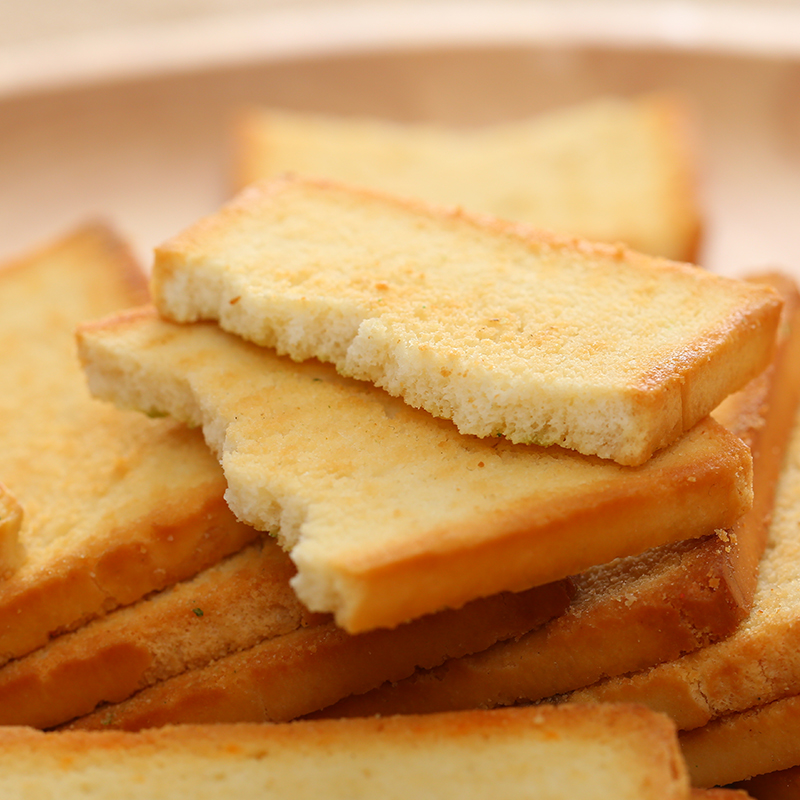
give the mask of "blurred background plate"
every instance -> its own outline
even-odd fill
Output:
[[[130,238],[146,264],[153,246],[227,198],[232,117],[243,105],[255,103],[305,110],[381,115],[392,119],[474,124],[515,118],[605,94],[630,95],[660,89],[683,91],[696,118],[702,194],[707,224],[702,264],[730,275],[776,265],[800,275],[800,9],[798,2],[656,2],[568,2],[323,2],[247,0],[58,3],[41,1],[4,4],[0,9],[0,255],[5,258],[89,217],[106,217]]]

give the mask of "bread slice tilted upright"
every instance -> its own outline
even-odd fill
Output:
[[[341,378],[331,366],[314,361],[297,364],[207,323],[179,324],[160,319],[153,309],[141,308],[80,327],[79,348],[92,391],[121,405],[170,415],[202,429],[222,463],[228,484],[227,500],[237,516],[256,527],[274,532],[299,569],[292,586],[311,610],[332,612],[349,633],[388,626],[478,597],[550,582],[598,564],[669,541],[699,536],[732,524],[749,508],[752,498],[751,456],[745,444],[709,418],[641,467],[628,467],[562,449],[515,445],[503,438],[481,439],[460,434],[451,423],[412,408],[370,384]]]
[[[325,181],[291,178],[251,186],[232,202],[158,248],[153,268],[152,295],[161,315],[182,322],[214,318],[225,329],[298,360],[314,357],[333,363],[342,374],[371,382],[438,417],[452,419],[462,433],[546,446],[555,444],[629,465],[639,465],[701,420],[722,400],[765,368],[770,359],[780,312],[780,297],[770,288],[710,274],[695,267],[650,258],[624,249],[557,237],[522,226],[425,205]]]
[[[589,708],[523,708],[435,715],[254,725],[177,726],[138,733],[113,732],[68,732],[44,733],[23,728],[0,728],[0,794],[8,800],[53,795],[65,800],[102,800],[120,797],[151,800],[241,798],[310,800],[323,797],[333,800],[357,797],[390,800],[415,796],[430,798],[537,798],[545,800],[688,800],[691,791],[673,727],[667,718],[633,706]]]
[[[223,498],[225,482],[217,461],[210,455],[200,433],[171,422],[120,411],[91,397],[75,351],[74,328],[79,322],[143,300],[146,295],[144,277],[117,236],[102,225],[88,225],[0,269],[0,347],[3,381],[0,397],[0,476],[21,510],[15,521],[23,560],[9,576],[0,580],[0,665],[46,644],[51,637],[193,574],[257,537],[257,532],[235,520]]]
[[[577,590],[566,612],[518,639],[499,643],[483,652],[446,662],[431,671],[419,671],[404,681],[388,683],[363,695],[347,698],[321,713],[325,716],[418,713],[513,704],[522,701],[536,701],[593,684],[604,678],[634,672],[671,660],[730,635],[751,610],[757,581],[759,559],[764,552],[776,487],[800,397],[800,292],[787,276],[772,274],[752,278],[767,281],[778,289],[785,302],[780,343],[773,364],[739,393],[729,396],[714,412],[714,417],[748,444],[754,459],[754,505],[733,527],[698,539],[670,544],[593,568],[573,578]]]
[[[597,241],[624,242],[636,250],[683,261],[695,261],[701,225],[689,112],[680,98],[669,95],[649,95],[630,99],[605,97],[520,120],[469,128],[427,124],[403,124],[375,119],[292,112],[287,110],[252,108],[241,114],[235,130],[236,188],[288,172],[319,175],[439,203],[454,204]]]

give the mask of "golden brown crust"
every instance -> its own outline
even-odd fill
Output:
[[[90,397],[75,357],[74,328],[80,321],[142,300],[146,291],[144,275],[133,260],[127,247],[109,228],[96,224],[85,226],[0,271],[0,289],[4,310],[0,330],[6,387],[0,399],[0,414],[15,423],[4,432],[0,456],[0,472],[25,512],[19,534],[26,559],[13,575],[0,583],[0,664],[45,644],[52,635],[74,628],[116,607],[189,576],[256,537],[258,533],[236,521],[223,499],[225,480],[199,434],[168,421],[155,421],[100,405]]]
[[[406,793],[434,796],[456,795],[467,800],[497,794],[506,798],[529,797],[532,790],[546,800],[589,797],[599,800],[688,800],[690,788],[673,727],[667,718],[636,707],[553,708],[544,706],[451,714],[344,720],[308,721],[285,724],[178,726],[136,733],[79,731],[44,733],[22,728],[0,728],[0,790],[12,797],[55,786],[59,797],[106,797],[104,789],[134,782],[137,792],[153,800],[191,796],[203,800],[223,794],[244,798],[291,797],[304,800],[323,795],[331,798],[399,796],[390,790],[399,786]]]
[[[800,695],[787,698],[715,719],[702,727],[680,734],[681,747],[694,785],[701,786],[724,785],[747,780],[755,776],[785,770],[800,764]]]
[[[172,586],[169,590],[107,615],[57,639],[30,655],[13,661],[0,670],[0,725],[29,725],[46,729],[90,712],[101,702],[118,702],[152,684],[189,669],[201,667],[215,659],[310,624],[320,624],[321,616],[311,614],[299,603],[287,583],[294,570],[288,558],[274,542],[268,541],[247,547],[226,560],[203,571],[192,580]]]
[[[506,705],[526,700],[539,700],[592,684],[609,676],[633,672],[673,659],[731,634],[750,610],[758,572],[758,559],[765,545],[774,492],[800,391],[800,374],[795,367],[800,357],[800,299],[793,283],[781,275],[762,278],[779,288],[786,302],[784,331],[772,366],[740,392],[727,399],[715,413],[716,418],[750,445],[754,459],[754,507],[728,531],[657,548],[643,554],[594,568],[575,578],[577,593],[566,613],[515,641],[498,644],[484,652],[444,664],[428,673],[419,672],[405,681],[385,685],[363,695],[346,698],[318,715],[323,716],[358,716],[379,713],[423,713],[438,710]]]
[[[298,365],[227,334],[210,324],[180,325],[158,319],[153,311],[119,317],[81,331],[80,343],[94,391],[123,404],[166,411],[204,428],[224,460],[229,501],[242,518],[264,528],[277,523],[279,505],[297,510],[280,518],[280,535],[299,568],[294,588],[310,607],[337,613],[337,622],[351,632],[393,624],[480,596],[544,583],[676,538],[691,538],[733,523],[750,506],[750,452],[742,442],[709,418],[700,423],[674,447],[661,451],[641,468],[628,468],[564,450],[539,448],[459,435],[452,425],[398,403],[387,412],[391,399],[370,385],[342,380],[330,367],[312,362]],[[346,488],[364,484],[371,500],[354,506],[319,469],[324,462]],[[323,550],[302,536],[307,519],[322,525],[331,532]],[[407,469],[409,453],[429,453]],[[393,521],[375,529],[371,517]],[[275,443],[251,449],[248,441]],[[359,525],[341,526],[358,514]],[[470,498],[471,512],[465,514],[463,498]],[[328,419],[338,420],[333,434]],[[367,537],[355,546],[354,536]]]
[[[118,729],[133,730],[176,723],[287,721],[325,706],[351,693],[367,691],[385,680],[397,680],[412,673],[417,666],[433,666],[447,658],[486,648],[499,639],[518,636],[563,611],[569,601],[569,585],[560,582],[516,594],[507,593],[475,601],[460,609],[432,614],[391,630],[381,630],[350,636],[329,622],[288,633],[155,685],[118,704],[105,707],[70,724],[70,729]]]

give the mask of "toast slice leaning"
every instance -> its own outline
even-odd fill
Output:
[[[118,797],[119,786],[125,786],[129,797],[156,800],[190,797],[200,800],[223,797],[310,800],[314,798],[436,798],[535,797],[545,800],[688,800],[690,787],[670,720],[641,708],[608,706],[593,708],[522,708],[434,715],[253,725],[180,726],[134,733],[108,731],[44,733],[23,728],[0,728],[0,793],[5,797],[27,797],[52,792],[64,800]]]
[[[567,581],[477,600],[459,609],[425,617],[396,629],[350,636],[336,629],[328,616],[308,612],[291,591],[288,581],[294,571],[289,558],[272,539],[255,543],[190,579],[52,640],[47,646],[0,669],[0,725],[27,725],[48,729],[82,716],[78,727],[138,729],[172,722],[283,721],[320,709],[344,696],[410,675],[415,668],[488,647],[499,639],[517,637],[564,610],[570,595]],[[245,698],[237,702],[229,684],[245,688]],[[247,700],[254,706],[245,712]]]
[[[701,228],[690,115],[680,98],[670,95],[649,95],[630,99],[606,97],[517,121],[471,128],[428,124],[403,124],[375,119],[304,113],[254,107],[241,113],[234,127],[235,188],[290,172],[323,176],[438,203],[453,204],[593,240],[611,242],[623,241],[636,250],[681,261],[696,261]]]
[[[760,559],[765,547],[775,490],[800,396],[800,297],[794,282],[781,274],[756,277],[778,288],[785,301],[781,340],[771,367],[741,391],[727,398],[714,412],[715,418],[747,443],[754,458],[754,506],[732,528],[697,539],[664,546],[595,568],[575,577],[576,593],[567,612],[517,640],[500,643],[483,652],[445,663],[431,671],[420,671],[404,681],[389,683],[364,695],[347,698],[321,713],[326,716],[416,713],[502,705],[538,700],[591,685],[604,678],[634,672],[673,659],[730,635],[752,609]]]
[[[214,318],[225,329],[299,360],[314,357],[333,363],[342,374],[373,383],[436,416],[453,420],[462,433],[546,446],[555,444],[629,465],[641,464],[709,414],[724,397],[741,388],[770,363],[781,303],[773,289],[711,274],[696,267],[651,258],[617,247],[559,238],[534,229],[318,180],[289,178],[252,186],[227,205],[158,248],[153,266],[152,295],[161,315],[182,322]]]
[[[297,364],[207,323],[179,324],[160,319],[152,308],[142,308],[80,327],[79,347],[93,393],[126,406],[170,415],[202,429],[222,463],[228,484],[227,499],[237,516],[255,527],[275,533],[299,569],[292,585],[309,609],[335,613],[337,623],[351,633],[388,626],[501,591],[516,591],[563,578],[597,564],[669,541],[700,536],[734,523],[752,504],[751,452],[742,441],[708,418],[641,467],[628,467],[558,448],[545,448],[460,435],[452,424],[405,405],[370,384],[341,378],[330,366],[314,361]]]
[[[193,574],[259,535],[235,519],[223,499],[225,481],[218,464],[209,454],[200,434],[168,420],[150,420],[139,414],[122,412],[91,397],[75,351],[74,328],[79,322],[144,299],[146,291],[143,275],[118,237],[102,225],[88,225],[0,269],[0,350],[2,354],[3,390],[0,394],[0,476],[23,511],[17,534],[25,559],[0,585],[0,665],[46,644],[50,637]]]
[[[800,578],[800,549],[797,532],[800,521],[800,415],[796,415],[783,472],[779,480],[765,554],[760,563],[758,582],[751,613],[730,637],[676,660],[633,675],[611,679],[566,696],[573,701],[636,701],[668,713],[683,731],[699,728],[718,718],[726,718],[764,704],[800,694],[800,632],[797,621],[800,616],[800,598],[795,590]]]

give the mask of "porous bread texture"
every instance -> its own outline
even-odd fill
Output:
[[[8,577],[24,560],[24,552],[19,539],[19,532],[22,522],[23,510],[19,503],[4,485],[0,482],[0,581]]]
[[[17,260],[0,271],[0,352],[2,356],[3,389],[0,396],[0,475],[23,511],[18,534],[25,561],[0,584],[0,665],[44,645],[52,636],[195,573],[259,535],[236,521],[223,500],[224,476],[198,433],[168,420],[153,420],[100,403],[90,396],[75,353],[74,328],[79,322],[143,300],[146,295],[145,279],[118,236],[102,225],[87,225]]]
[[[400,680],[419,668],[429,668],[447,659],[482,650],[501,639],[514,638],[564,611],[569,598],[568,588],[559,582],[517,593],[503,593],[471,602],[459,609],[430,614],[390,630],[380,629],[350,636],[330,621],[278,636],[160,682],[118,703],[101,706],[94,712],[71,722],[66,728],[88,730],[138,730],[172,724],[239,722],[285,722],[323,708],[350,694],[365,692],[387,680]]]
[[[598,241],[623,242],[640,251],[683,261],[696,261],[701,224],[690,113],[681,97],[663,94],[632,98],[604,97],[521,120],[470,128],[428,124],[403,124],[370,118],[323,115],[253,107],[241,113],[235,128],[235,188],[290,172],[323,176],[439,203],[452,204]]]
[[[555,237],[532,229],[312,179],[289,178],[249,187],[238,198],[157,249],[151,286],[155,303],[163,316],[182,322],[214,318],[225,329],[300,361],[314,357],[333,363],[342,374],[371,382],[438,417],[452,419],[462,433],[546,446],[555,444],[631,465],[640,464],[702,419],[727,395],[740,388],[770,361],[781,305],[773,289],[717,276],[690,266],[650,258],[624,249]]]
[[[104,732],[43,733],[19,728],[0,729],[0,792],[6,797],[36,796],[34,792],[55,792],[59,798],[113,798],[124,786],[126,797],[153,800],[192,797],[201,800],[221,797],[262,798],[406,798],[410,796],[480,798],[491,795],[512,798],[536,796],[542,800],[688,800],[690,788],[673,727],[666,718],[638,708],[612,706],[580,709],[543,707],[362,720],[337,720],[269,725],[180,726],[138,733]]]
[[[726,639],[676,660],[633,675],[602,682],[567,696],[572,701],[625,701],[640,702],[669,714],[681,729],[688,730],[705,725],[715,718],[742,712],[752,707],[800,693],[800,630],[796,622],[800,614],[800,546],[797,535],[800,518],[800,421],[797,417],[776,494],[766,550],[761,561],[757,588],[751,612],[734,634]]]
[[[772,274],[752,277],[778,287],[785,302],[780,344],[771,366],[741,391],[725,399],[713,416],[749,445],[754,459],[754,505],[731,529],[688,541],[668,545],[590,569],[574,578],[576,592],[567,611],[545,625],[513,641],[500,642],[486,651],[445,663],[430,671],[419,671],[404,681],[388,683],[363,695],[348,697],[322,712],[320,716],[363,716],[372,714],[415,713],[513,704],[522,701],[537,701],[587,686],[605,678],[635,672],[675,658],[730,635],[751,609],[757,582],[759,560],[765,547],[775,490],[800,396],[800,295],[793,281],[784,275]]]
[[[228,484],[226,499],[240,519],[276,534],[299,569],[292,586],[311,610],[335,612],[337,623],[352,632],[387,626],[501,590],[520,591],[665,542],[702,535],[736,521],[752,503],[751,456],[743,442],[707,418],[672,447],[661,451],[642,467],[627,467],[562,449],[515,445],[502,438],[482,439],[460,435],[453,425],[401,403],[370,384],[341,378],[331,367],[312,360],[299,365],[207,323],[177,324],[159,318],[153,309],[144,308],[81,327],[78,345],[93,393],[129,407],[164,412],[203,428],[207,441],[220,458]]]

